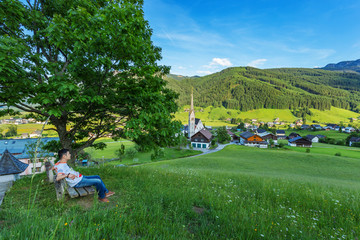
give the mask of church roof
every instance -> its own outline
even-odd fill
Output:
[[[195,119],[195,125],[196,125],[200,122],[198,121],[202,121],[200,119],[196,118]]]
[[[16,158],[6,149],[2,155],[1,159],[0,160],[0,176],[3,175],[17,174],[21,173],[27,169],[28,165],[20,161]]]

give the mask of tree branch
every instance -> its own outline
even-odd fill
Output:
[[[22,110],[27,112],[31,112],[35,113],[45,116],[47,116],[48,118],[49,114],[41,112],[41,111],[31,107],[25,104],[21,103],[17,104],[13,104],[16,105],[14,106]]]

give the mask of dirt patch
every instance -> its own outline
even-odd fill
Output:
[[[85,210],[88,210],[92,208],[94,203],[94,195],[88,195],[90,196],[81,197],[74,202],[74,204],[78,205]]]
[[[199,207],[197,206],[193,206],[192,210],[196,213],[200,215],[204,213],[206,209],[204,208]]]

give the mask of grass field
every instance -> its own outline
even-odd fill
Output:
[[[216,153],[190,158],[158,162],[135,167],[121,168],[106,167],[98,168],[78,168],[84,174],[101,174],[109,189],[116,191],[109,204],[101,204],[93,197],[67,199],[63,202],[55,202],[55,193],[52,185],[43,181],[46,175],[37,175],[34,181],[33,191],[38,188],[37,196],[31,195],[32,204],[28,205],[30,179],[26,178],[16,182],[11,191],[6,195],[0,214],[1,239],[70,239],[74,238],[87,239],[334,239],[356,239],[360,233],[360,193],[360,162],[358,158],[327,156],[320,154],[280,150],[249,148],[231,145]]]
[[[287,109],[259,109],[243,112],[237,110],[221,108],[209,107],[205,108],[195,107],[195,113],[196,117],[201,119],[203,123],[207,123],[207,125],[212,126],[209,122],[215,121],[219,121],[219,124],[213,126],[221,126],[230,125],[225,121],[220,119],[236,118],[245,119],[256,119],[259,121],[265,121],[263,122],[273,121],[278,118],[282,121],[289,123],[292,123],[298,119],[300,119],[292,114],[291,110]],[[311,123],[314,121],[318,122],[324,125],[328,123],[349,123],[351,118],[356,118],[360,116],[360,114],[347,110],[334,107],[331,107],[331,110],[322,111],[315,109],[310,109],[313,115],[307,117],[308,122]],[[183,124],[187,124],[188,120],[188,112],[185,112],[184,109],[189,109],[191,106],[184,106],[180,111],[175,114],[176,119],[181,121]],[[353,123],[359,125],[360,125],[360,120]]]
[[[125,152],[129,150],[135,148],[135,143],[127,140],[121,139],[119,141],[115,141],[111,139],[103,138],[103,139],[96,140],[106,143],[107,147],[103,150],[95,150],[91,148],[85,149],[86,152],[90,153],[91,157],[95,160],[100,162],[104,159],[110,159],[117,158],[115,151],[120,148],[122,143],[125,147]],[[117,160],[105,163],[112,166],[113,165],[123,164],[128,165],[139,164],[151,162],[151,154],[153,154],[153,150],[148,152],[138,152],[132,157],[125,154],[125,157],[121,161]],[[185,150],[187,149],[178,150],[174,148],[163,148],[164,156],[157,159],[159,161],[164,160],[181,158],[196,155],[203,152],[194,150]]]
[[[345,139],[350,135],[347,133],[341,133],[337,131],[333,130],[327,131],[318,131],[302,130],[292,129],[290,130],[285,130],[287,137],[290,133],[294,132],[299,134],[303,137],[305,137],[307,135],[323,135],[327,137],[337,139],[335,140]]]

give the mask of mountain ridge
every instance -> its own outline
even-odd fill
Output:
[[[166,77],[169,87],[180,94],[178,102],[180,106],[189,104],[190,98],[191,88],[194,88],[194,100],[197,106],[205,107],[210,106],[218,107],[223,106],[229,109],[234,109],[245,111],[264,108],[273,109],[289,109],[312,108],[322,110],[328,110],[332,106],[350,110],[360,113],[360,75],[346,72],[339,72],[320,69],[297,68],[260,69],[249,67],[232,67],[223,70],[217,73],[198,78],[184,77],[179,80],[175,80],[170,76]]]

